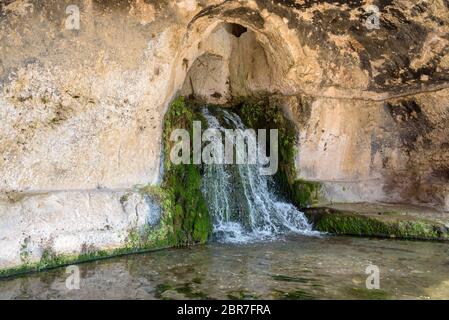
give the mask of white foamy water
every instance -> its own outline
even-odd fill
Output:
[[[245,243],[264,240],[271,240],[287,234],[318,235],[319,233],[312,230],[312,226],[308,222],[303,213],[290,203],[281,200],[273,191],[274,184],[271,177],[260,175],[258,165],[251,165],[247,164],[239,165],[205,165],[202,190],[209,208],[210,213],[214,220],[214,240],[226,243]],[[224,129],[246,129],[239,116],[232,112],[225,110],[220,110],[220,121],[212,111],[204,107],[202,112],[208,123],[209,128],[219,129],[224,134]],[[236,153],[246,152],[237,148]]]

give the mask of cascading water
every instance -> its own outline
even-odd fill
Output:
[[[209,208],[210,213],[214,220],[213,230],[214,240],[221,242],[234,243],[241,243],[273,239],[281,235],[291,233],[306,235],[317,235],[303,214],[293,205],[284,201],[274,192],[275,186],[273,179],[269,176],[260,175],[258,165],[250,164],[236,164],[230,165],[212,164],[204,166],[202,190]],[[210,128],[218,129],[223,135],[226,129],[237,129],[246,130],[245,126],[238,115],[230,111],[222,109],[218,110],[203,108],[202,112]],[[246,151],[235,147],[237,153]]]

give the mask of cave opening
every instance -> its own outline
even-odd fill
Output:
[[[279,158],[279,169],[271,176],[265,177],[260,174],[257,165],[215,165],[202,164],[192,167],[172,167],[166,174],[186,177],[181,181],[189,181],[191,174],[202,182],[195,185],[193,191],[191,185],[185,184],[175,188],[183,191],[178,198],[183,198],[184,190],[189,190],[187,194],[202,194],[194,205],[199,208],[207,207],[213,231],[211,233],[213,239],[228,242],[238,242],[253,239],[264,239],[286,233],[313,234],[312,227],[299,208],[309,206],[314,199],[317,190],[314,185],[297,184],[294,153],[297,135],[296,127],[287,117],[279,104],[270,101],[274,91],[273,84],[280,84],[284,80],[279,76],[285,68],[285,63],[289,59],[279,59],[279,55],[273,53],[274,48],[259,31],[234,22],[220,22],[193,48],[199,48],[196,54],[182,61],[186,75],[178,96],[186,97],[174,104],[178,111],[170,110],[166,128],[173,127],[174,123],[181,123],[177,114],[188,115],[189,119],[200,120],[205,130],[212,129],[222,133],[228,130],[252,130],[258,133],[258,129],[275,130],[278,134],[276,144],[280,146],[275,155]],[[272,142],[266,133],[265,142],[271,151]],[[190,124],[182,123],[187,131],[192,131]],[[184,219],[188,219],[187,212],[191,210],[186,206]],[[167,178],[174,183],[175,179]]]
[[[225,26],[227,31],[236,37],[239,38],[245,33],[248,31],[248,28],[236,23],[227,23]]]
[[[187,73],[180,94],[201,101],[213,104],[229,105],[242,98],[246,98],[272,91],[272,85],[278,78],[273,74],[274,70],[279,69],[278,62],[274,60],[268,46],[260,41],[260,36],[259,32],[237,23],[220,22],[198,45],[198,51],[187,69]]]

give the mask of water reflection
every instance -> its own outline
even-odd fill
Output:
[[[272,242],[243,245],[212,245],[187,249],[175,249],[98,261],[79,265],[81,278],[81,290],[67,290],[65,283],[68,276],[63,268],[19,277],[0,280],[0,299],[220,299],[346,299],[406,299],[449,298],[449,262],[448,247],[447,243],[400,241],[343,237],[305,238],[299,237]],[[380,290],[366,290],[365,285],[365,269],[370,263],[380,267]]]

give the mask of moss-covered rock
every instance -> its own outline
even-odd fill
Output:
[[[90,252],[79,254],[56,254],[50,250],[45,250],[39,262],[29,263],[25,263],[17,267],[9,268],[0,270],[0,278],[4,278],[29,273],[38,272],[50,269],[99,260],[131,254],[147,252],[164,249],[159,243],[154,243],[146,242],[147,246],[136,245],[129,240],[125,246],[118,248],[107,250],[93,250]],[[140,239],[143,239],[139,235],[139,243],[142,243]]]
[[[279,169],[275,177],[284,194],[299,208],[305,208],[313,205],[318,201],[319,193],[321,187],[319,183],[297,179],[297,175],[295,159],[297,152],[298,136],[295,124],[285,117],[280,107],[266,99],[258,101],[247,101],[242,103],[235,108],[236,111],[248,127],[256,129],[278,129],[279,139],[278,143],[279,161]]]
[[[162,188],[165,192],[163,208],[165,213],[165,223],[171,226],[170,231],[168,235],[170,243],[178,246],[187,245],[198,243],[204,243],[208,240],[212,226],[205,200],[201,191],[201,165],[189,164],[182,164],[176,165],[170,162],[169,154],[173,144],[169,137],[174,129],[185,129],[189,131],[191,136],[193,136],[193,121],[200,121],[205,122],[198,108],[195,104],[186,102],[184,98],[180,97],[173,102],[164,119],[164,166],[165,170]]]
[[[306,215],[313,224],[315,229],[319,231],[324,232],[342,235],[365,236],[410,239],[435,240],[449,240],[449,230],[443,225],[437,222],[422,219],[398,216],[396,219],[392,219],[390,215],[366,215],[355,212],[341,211],[329,208],[310,208],[305,211]]]
[[[153,198],[161,205],[162,215],[160,224],[156,230],[140,233],[134,241],[135,246],[146,246],[150,243],[158,243],[165,246],[186,246],[199,243],[203,244],[208,240],[212,226],[205,200],[201,191],[201,165],[189,164],[173,164],[170,160],[170,151],[175,143],[169,139],[174,129],[184,129],[189,131],[192,137],[193,121],[204,121],[196,104],[187,101],[182,97],[178,97],[171,105],[165,116],[163,136],[164,146],[164,176],[161,186],[147,186],[140,188],[140,192]]]

